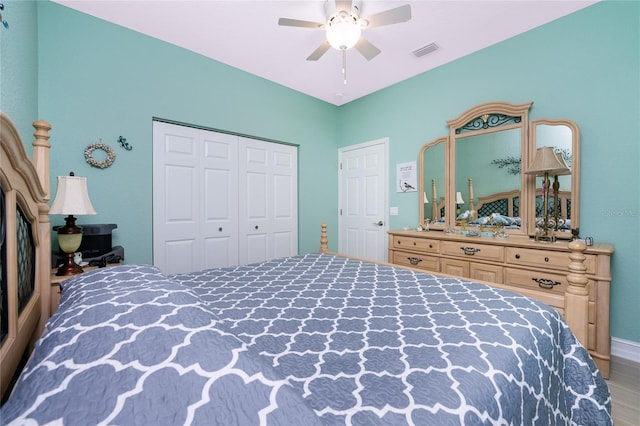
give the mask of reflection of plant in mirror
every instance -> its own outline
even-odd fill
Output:
[[[491,160],[491,164],[495,165],[499,168],[506,168],[508,174],[513,175],[519,175],[521,171],[521,158],[517,158],[512,156],[508,156],[508,157],[500,159]]]
[[[568,167],[571,167],[572,163],[572,153],[570,148],[559,148],[555,147],[554,152],[559,153],[561,154],[564,160]]]

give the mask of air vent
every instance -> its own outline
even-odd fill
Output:
[[[418,57],[419,58],[435,51],[439,49],[439,46],[434,42],[432,42],[412,52],[414,56]]]

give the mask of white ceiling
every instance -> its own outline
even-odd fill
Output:
[[[270,0],[238,0],[232,1],[208,0],[52,0],[58,3],[184,48],[335,105],[341,105],[556,19],[592,4],[598,0],[507,0],[497,1],[475,0],[450,0],[392,1],[363,0],[361,11],[362,18],[404,4],[411,4],[412,19],[408,22],[363,30],[363,35],[383,52],[367,62],[354,48],[347,52],[347,85],[342,81],[342,53],[332,48],[317,62],[305,60],[324,40],[324,30],[284,27],[277,24],[279,18],[283,17],[322,23],[326,21],[323,6],[325,0],[274,1]],[[413,56],[412,51],[434,42],[439,46],[439,50],[419,58]]]

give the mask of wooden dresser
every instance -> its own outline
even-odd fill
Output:
[[[395,264],[493,283],[500,287],[510,289],[537,299],[554,307],[564,314],[565,293],[568,287],[567,276],[571,259],[567,241],[558,241],[554,243],[539,243],[524,237],[513,236],[505,240],[489,237],[470,237],[436,231],[425,232],[409,231],[389,231],[389,262]],[[614,249],[613,244],[599,243],[587,248],[584,261],[588,282],[587,286],[589,295],[587,347],[604,377],[609,378],[610,358],[610,336],[609,321],[611,276],[610,259]]]

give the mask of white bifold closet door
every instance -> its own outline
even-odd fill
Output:
[[[166,273],[180,273],[257,262],[297,254],[297,147],[200,129],[154,121],[153,128],[153,264]]]
[[[240,189],[239,200],[239,259],[241,264],[257,262],[297,254],[297,149],[293,146],[266,142],[247,138],[240,138],[239,185]]]

